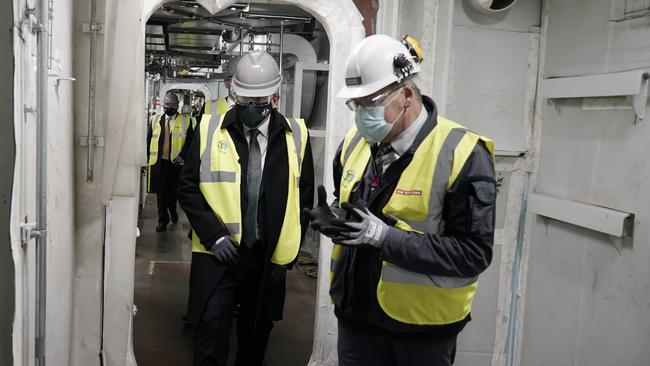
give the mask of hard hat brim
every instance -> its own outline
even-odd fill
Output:
[[[365,97],[374,93],[389,85],[398,80],[396,76],[391,75],[383,79],[378,80],[370,84],[364,85],[358,85],[344,86],[337,94],[336,98],[345,99],[352,99]]]
[[[249,87],[234,78],[232,79],[232,83],[231,85],[235,94],[239,96],[248,97],[260,97],[271,96],[275,94],[278,90],[281,80],[279,77],[271,83],[268,83],[271,85],[261,87],[252,85]]]

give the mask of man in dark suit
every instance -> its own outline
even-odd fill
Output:
[[[295,262],[307,225],[300,213],[303,208],[313,206],[313,163],[307,128],[302,120],[286,118],[272,107],[281,81],[277,62],[267,52],[253,51],[239,61],[233,83],[237,104],[224,115],[205,115],[189,150],[179,182],[179,200],[195,232],[193,244],[193,275],[200,278],[200,285],[193,289],[189,312],[195,325],[194,365],[227,365],[229,338],[235,304],[242,304],[237,322],[238,348],[236,365],[262,365],[273,321],[281,319],[284,305],[286,272]]]
[[[168,91],[163,100],[164,112],[154,116],[148,130],[148,191],[157,193],[158,221],[157,232],[165,231],[169,222],[178,223],[178,217],[176,209],[177,201],[177,187],[180,171],[189,147],[193,132],[194,120],[189,114],[178,114],[179,101],[177,95]]]

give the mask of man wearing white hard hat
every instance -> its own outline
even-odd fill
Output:
[[[189,304],[197,307],[189,314],[197,314],[194,353],[194,365],[227,365],[229,337],[235,304],[241,305],[237,319],[238,348],[235,365],[261,366],[273,322],[282,318],[285,295],[285,275],[295,262],[308,222],[301,214],[301,210],[311,208],[313,200],[313,162],[307,129],[303,120],[286,118],[273,107],[281,80],[277,61],[266,52],[253,51],[240,58],[232,83],[236,105],[224,115],[204,115],[189,152],[179,185],[179,199],[195,233],[193,243],[193,274],[203,279]]]
[[[194,120],[189,114],[178,113],[179,100],[176,94],[172,92],[167,92],[163,100],[164,113],[156,114],[152,119],[148,131],[148,171],[147,175],[148,181],[148,192],[156,192],[158,212],[158,224],[156,228],[157,232],[165,232],[170,221],[174,224],[178,223],[177,207],[177,185],[181,168],[188,150],[193,132]]]
[[[338,320],[338,357],[340,366],[451,365],[454,361],[457,335],[470,319],[470,310],[477,287],[477,278],[492,261],[496,188],[492,141],[438,115],[434,101],[420,93],[411,77],[419,72],[422,52],[418,43],[409,36],[400,41],[384,35],[373,35],[362,40],[349,57],[346,66],[346,85],[338,94],[355,114],[355,126],[348,132],[337,153],[334,162],[334,202],[327,206],[325,188],[319,186],[318,205],[308,212],[313,228],[333,239],[331,295]]]

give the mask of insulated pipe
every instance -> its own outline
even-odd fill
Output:
[[[95,119],[96,115],[95,110],[96,73],[96,49],[97,33],[98,29],[96,21],[96,0],[91,0],[90,29],[91,34],[90,41],[89,79],[89,102],[88,111],[87,158],[87,182],[92,182],[94,178],[94,151],[97,140],[95,136]]]
[[[243,54],[243,39],[247,34],[248,36],[249,32],[244,33],[243,29],[239,28],[240,35],[239,36],[239,40],[234,42],[228,43],[228,46],[227,46],[225,51],[228,52],[234,50],[238,45],[239,47],[239,55],[242,56]]]
[[[46,309],[47,235],[47,142],[48,76],[49,42],[49,19],[50,13],[49,0],[40,0],[38,7],[38,16],[40,24],[36,24],[38,49],[37,66],[37,114],[38,118],[37,141],[38,150],[37,169],[37,210],[36,255],[36,288],[35,311],[35,365],[40,366],[45,366]]]

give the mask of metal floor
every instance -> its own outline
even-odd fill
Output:
[[[191,244],[187,236],[188,226],[186,218],[179,209],[180,220],[179,224],[168,226],[168,231],[160,233],[154,232],[157,221],[155,202],[155,195],[149,195],[139,225],[141,234],[137,241],[135,273],[135,303],[138,311],[134,319],[134,352],[139,366],[191,365],[192,353],[192,337],[189,329],[183,329],[182,317],[186,312],[191,252]],[[267,350],[266,366],[295,365],[307,365],[312,347],[316,289],[316,280],[295,269],[287,273],[287,293],[283,321],[275,322]],[[231,339],[231,351],[236,345],[234,330]],[[234,352],[231,352],[230,364],[234,364]]]

